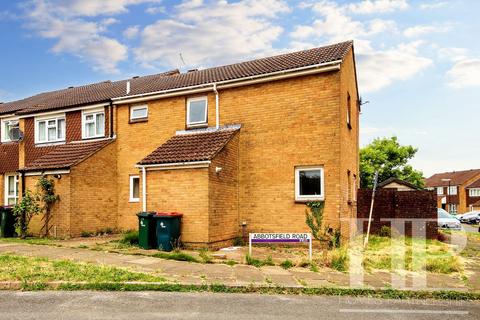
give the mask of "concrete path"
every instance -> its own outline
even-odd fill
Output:
[[[259,268],[246,265],[206,264],[167,260],[152,257],[111,253],[84,249],[13,243],[0,243],[0,253],[9,253],[17,255],[35,257],[43,257],[53,259],[62,259],[123,267],[139,271],[158,274],[170,281],[185,284],[216,284],[220,283],[232,286],[267,285],[287,287],[300,287],[304,286],[313,287],[333,286],[350,287],[350,274],[338,272],[328,269],[322,269],[318,272],[313,272],[305,268],[293,268],[286,270],[277,266],[271,266]],[[413,275],[407,275],[401,282],[392,282],[392,274],[385,272],[377,272],[373,274],[363,274],[364,287],[379,288],[393,287],[404,289],[465,290],[479,290],[480,288],[468,288],[461,279],[447,275],[436,275],[428,274],[426,278],[426,286],[418,287],[418,279]]]
[[[114,319],[118,320],[129,319],[206,319],[210,320],[221,319],[269,319],[282,320],[286,319],[299,320],[321,319],[344,320],[358,319],[407,320],[444,320],[451,319],[470,320],[477,319],[480,312],[480,303],[476,302],[435,301],[427,300],[389,300],[366,298],[312,296],[299,296],[244,294],[196,293],[127,292],[50,292],[0,292],[0,309],[1,318],[10,320],[23,319],[45,320],[68,319]]]

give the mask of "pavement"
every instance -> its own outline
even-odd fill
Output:
[[[339,320],[344,319],[374,319],[443,320],[456,319],[467,320],[479,319],[480,309],[480,302],[469,302],[421,300],[392,300],[364,298],[314,296],[298,296],[243,294],[199,293],[126,292],[93,292],[89,291],[73,292],[0,292],[0,318],[9,320],[22,319],[48,320],[65,319],[88,320],[101,319],[140,319],[144,320],[155,319],[207,319],[211,320],[222,319],[292,319],[296,320],[323,319]]]
[[[105,252],[86,249],[2,242],[0,246],[0,253],[9,253],[22,256],[39,257],[68,260],[115,266],[143,272],[152,273],[164,277],[168,282],[184,284],[223,284],[227,286],[262,286],[299,287],[363,287],[380,289],[387,288],[393,288],[413,290],[441,290],[474,291],[480,290],[480,282],[465,283],[459,274],[450,275],[440,274],[427,274],[425,278],[418,274],[410,273],[403,273],[399,279],[399,274],[386,272],[380,272],[360,274],[351,274],[339,272],[325,268],[321,269],[317,272],[313,272],[306,268],[293,268],[286,270],[278,266],[267,266],[259,268],[247,265],[205,264],[161,259],[153,257]]]

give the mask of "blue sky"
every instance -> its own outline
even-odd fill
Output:
[[[402,143],[415,145],[420,150],[412,163],[427,175],[440,171],[480,168],[479,124],[480,116],[480,45],[478,40],[480,0],[407,0],[291,1],[283,0],[243,1],[91,0],[29,0],[25,1],[1,1],[0,6],[0,68],[2,75],[0,82],[0,102],[19,99],[39,92],[111,79],[117,79],[160,72],[174,68],[185,69],[218,65],[354,39],[361,96],[368,104],[363,106],[361,125],[361,144],[366,144],[376,137],[397,135]]]

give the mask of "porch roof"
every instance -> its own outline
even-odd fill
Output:
[[[233,137],[239,129],[239,126],[231,126],[229,127],[223,127],[216,130],[199,130],[190,132],[178,133],[167,141],[154,151],[138,163],[138,165],[169,164],[172,163],[184,163],[189,162],[204,161],[213,159]]]

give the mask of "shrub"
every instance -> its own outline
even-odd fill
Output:
[[[237,264],[237,262],[233,260],[230,260],[226,261],[226,264],[230,266],[233,266]]]
[[[123,244],[136,245],[139,243],[139,235],[138,231],[128,231],[123,235],[122,239],[119,240],[119,242]]]
[[[380,236],[383,237],[391,237],[392,232],[390,227],[389,227],[385,225],[383,225],[380,230],[379,233]]]
[[[233,240],[233,245],[236,246],[244,246],[245,244],[245,243],[242,237],[238,236]]]
[[[90,237],[94,236],[93,235],[93,232],[86,231],[82,231],[80,236],[85,238]]]
[[[39,204],[40,199],[38,195],[26,190],[20,201],[14,206],[13,211],[14,216],[16,221],[15,224],[16,231],[19,235],[21,239],[26,239],[29,224],[34,215],[38,215],[42,210]]]
[[[288,260],[283,261],[280,265],[281,267],[285,269],[289,269],[293,267],[294,265],[295,264],[291,261],[287,259]]]

